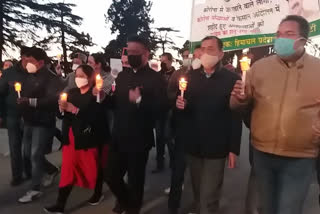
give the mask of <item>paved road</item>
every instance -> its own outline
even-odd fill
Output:
[[[21,205],[16,202],[17,198],[23,194],[28,190],[28,183],[18,188],[12,188],[7,185],[10,179],[9,162],[8,157],[4,157],[2,154],[7,152],[7,140],[5,130],[0,130],[0,210],[0,214],[38,214],[43,213],[42,209],[44,205],[52,204],[55,201],[57,193],[57,186],[58,180],[54,187],[45,190],[44,196],[40,200],[28,205]],[[249,174],[248,153],[248,132],[244,129],[243,141],[241,155],[237,168],[233,170],[226,170],[223,194],[221,204],[221,214],[245,214],[244,209],[244,201],[246,193],[248,174]],[[145,201],[145,205],[142,213],[147,214],[167,214],[167,196],[163,194],[163,189],[167,187],[169,183],[170,170],[158,175],[153,175],[149,172],[154,167],[155,159],[154,151],[153,150],[149,161],[146,188]],[[72,194],[68,202],[67,213],[78,214],[112,214],[111,209],[115,200],[106,186],[104,191],[106,197],[103,203],[96,207],[90,207],[85,202],[91,195],[91,191],[80,189],[75,189]],[[320,214],[318,202],[318,187],[314,179],[314,184],[311,185],[310,192],[306,202],[304,214]],[[186,183],[186,188],[183,196],[181,213],[184,214],[188,212],[192,199],[189,176],[187,174]],[[50,155],[49,159],[58,165],[61,164],[61,154],[57,152]]]

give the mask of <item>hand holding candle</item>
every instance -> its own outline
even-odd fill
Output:
[[[179,81],[179,89],[181,92],[181,97],[184,98],[184,91],[186,91],[187,87],[187,83],[189,83],[185,80],[186,79],[182,77]]]
[[[100,92],[103,86],[103,79],[102,79],[100,74],[99,73],[96,77],[96,87],[98,90],[97,98],[97,102],[100,103]]]
[[[15,88],[15,90],[18,94],[18,98],[21,98],[21,93],[20,95],[21,89],[21,83],[17,82],[16,82],[14,86]]]
[[[242,72],[242,76],[243,88],[242,95],[246,94],[245,93],[245,90],[246,76],[247,71],[251,69],[250,68],[251,59],[245,56],[246,57],[243,57],[240,61],[240,65]]]
[[[61,63],[61,54],[58,54],[57,57],[58,61],[58,65],[62,64]]]
[[[67,102],[67,97],[68,97],[67,93],[62,93],[60,96],[60,102]],[[62,109],[61,114],[64,115],[64,111]]]

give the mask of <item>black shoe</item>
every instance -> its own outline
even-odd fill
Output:
[[[64,209],[57,205],[56,205],[49,207],[45,207],[44,210],[46,213],[51,214],[62,214],[64,213]]]
[[[162,163],[158,163],[157,166],[157,168],[151,171],[152,174],[156,174],[161,172],[164,171],[164,164]]]
[[[21,185],[23,183],[24,183],[25,180],[23,178],[19,178],[17,179],[13,179],[10,183],[11,186],[14,187]]]
[[[114,213],[121,214],[125,212],[125,208],[122,207],[118,201],[117,200],[115,206],[112,210]]]
[[[178,214],[178,209],[170,209],[169,207],[169,214]]]
[[[96,206],[100,204],[104,199],[104,195],[102,195],[104,194],[100,195],[96,196],[98,195],[93,195],[88,201],[89,204],[93,206]]]

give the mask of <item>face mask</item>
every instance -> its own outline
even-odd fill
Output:
[[[75,71],[76,71],[76,69],[81,65],[77,64],[73,64],[72,66],[72,70]]]
[[[205,53],[205,54],[202,55],[200,61],[201,59],[201,63],[204,67],[205,68],[209,69],[214,67],[219,61],[219,60],[218,56],[213,56]]]
[[[142,55],[129,55],[128,58],[129,65],[133,68],[139,68],[142,64]]]
[[[88,79],[84,78],[82,78],[76,77],[75,80],[75,82],[78,88],[81,88],[87,85],[88,85]]]
[[[201,66],[202,64],[200,59],[196,58],[192,61],[192,66],[193,70],[197,70],[197,69],[201,68]]]
[[[187,68],[188,67],[191,65],[191,59],[183,59],[183,63],[182,66]]]
[[[37,71],[37,67],[33,64],[31,63],[27,63],[26,68],[27,72],[30,73],[36,73]]]
[[[296,53],[296,50],[294,49],[294,45],[296,41],[300,40],[300,38],[296,40],[292,39],[284,38],[277,38],[275,41],[274,48],[276,52],[276,54],[282,58],[290,57]]]

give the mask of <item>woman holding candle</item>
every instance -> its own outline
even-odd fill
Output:
[[[94,193],[92,197],[88,202],[92,205],[97,205],[103,200],[102,189],[103,180],[102,179],[102,152],[106,150],[105,143],[107,143],[110,137],[109,130],[106,121],[103,105],[97,103],[95,97],[91,94],[95,83],[95,77],[93,69],[87,65],[80,65],[76,71],[76,76],[75,81],[77,85],[78,89],[71,89],[66,97],[62,95],[63,99],[59,101],[59,109],[64,112],[63,126],[62,130],[64,143],[63,150],[61,176],[59,192],[57,202],[54,206],[49,207],[44,209],[48,213],[63,213],[67,199],[71,192],[73,186],[79,186],[85,188],[94,189]]]

